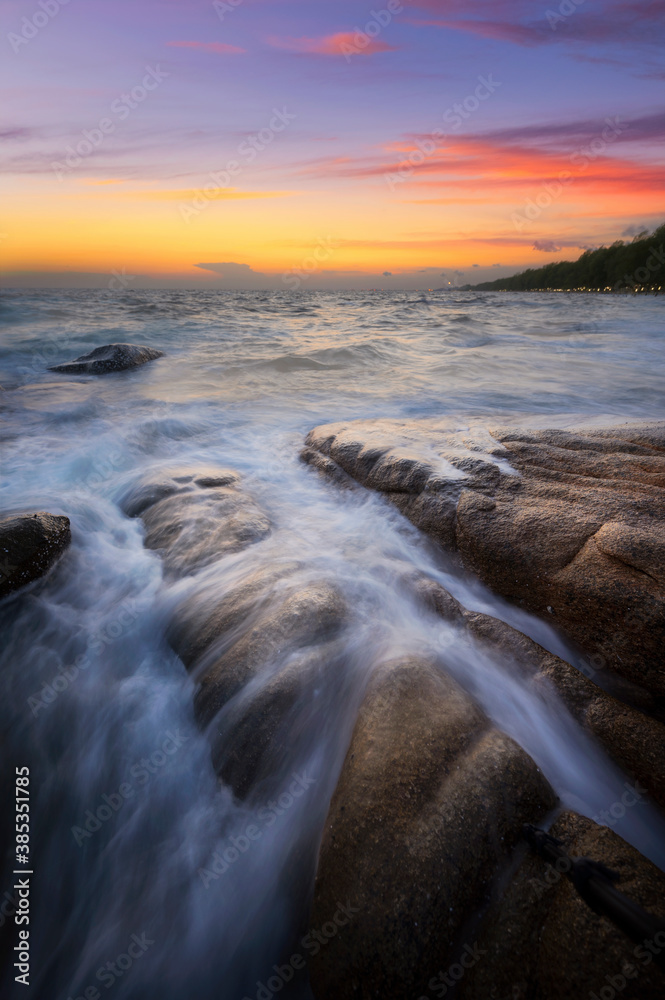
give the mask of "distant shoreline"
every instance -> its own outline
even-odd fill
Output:
[[[468,289],[459,289],[460,291],[489,292],[517,292],[526,294],[539,293],[582,294],[597,294],[631,296],[642,295],[652,295],[656,297],[664,292],[662,287],[655,288],[649,287],[631,289],[626,287],[621,289],[607,288],[577,288],[571,289],[553,288],[511,289],[510,288],[490,289],[474,286]]]
[[[586,250],[576,261],[561,261],[538,268],[530,268],[512,276],[470,286],[473,291],[520,291],[587,292],[630,294],[659,294],[665,284],[665,223],[650,233],[643,231],[628,244],[619,239],[611,245]]]

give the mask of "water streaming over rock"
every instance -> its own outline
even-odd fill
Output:
[[[345,293],[61,292],[7,292],[0,304],[5,325],[0,352],[3,445],[2,511],[37,509],[67,514],[72,522],[73,546],[48,578],[0,606],[5,645],[0,676],[5,763],[31,765],[34,863],[32,935],[35,998],[79,997],[93,985],[116,1000],[254,997],[286,955],[307,951],[308,912],[318,840],[367,679],[376,664],[402,654],[423,653],[437,657],[494,721],[531,753],[565,804],[591,817],[621,798],[625,777],[577,725],[552,691],[534,690],[510,661],[486,651],[419,605],[406,583],[415,571],[438,580],[466,606],[505,619],[566,659],[578,656],[550,626],[503,602],[449,563],[382,498],[359,491],[340,491],[298,460],[304,434],[317,423],[360,417],[447,414],[462,427],[520,418],[543,425],[663,416],[663,301],[599,296]],[[254,570],[289,561],[301,583],[324,580],[339,588],[350,610],[337,642],[334,665],[289,712],[290,740],[269,774],[242,801],[215,778],[208,741],[193,719],[194,682],[165,639],[175,606],[203,590],[220,600]],[[275,526],[270,536],[181,580],[166,579],[159,554],[143,547],[143,523],[122,513],[122,500],[141,477],[182,465],[234,469]],[[139,370],[97,378],[55,375],[46,369],[110,342],[148,344],[166,355]],[[640,801],[614,828],[662,867],[665,863],[665,826],[653,808]],[[277,656],[220,715],[219,728],[285,664]],[[293,997],[311,996],[304,972],[288,985]],[[11,872],[5,878],[4,934],[12,905]],[[2,995],[12,994],[13,972]]]

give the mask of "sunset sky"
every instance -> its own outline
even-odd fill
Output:
[[[552,4],[509,0],[386,2],[299,0],[23,0],[3,3],[2,162],[4,193],[0,243],[5,286],[104,286],[115,277],[136,287],[285,288],[422,288],[486,280],[554,260],[577,258],[584,248],[627,238],[665,220],[662,92],[665,3],[570,0]]]

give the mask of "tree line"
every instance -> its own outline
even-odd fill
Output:
[[[665,223],[651,233],[644,231],[635,236],[631,242],[617,241],[610,246],[602,246],[594,250],[586,250],[577,261],[564,261],[549,264],[537,269],[531,268],[518,274],[473,286],[474,290],[483,291],[508,290],[514,291],[539,290],[595,291],[618,292],[660,292],[665,284]]]

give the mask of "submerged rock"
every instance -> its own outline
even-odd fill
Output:
[[[665,639],[665,425],[571,431],[498,429],[461,432],[442,418],[413,421],[362,421],[318,427],[309,434],[302,457],[328,475],[335,468],[364,486],[384,493],[411,521],[452,552],[497,593],[558,625],[598,662],[656,696],[665,697],[665,668],[661,654]]]
[[[70,521],[66,516],[39,512],[6,517],[0,520],[0,599],[44,575],[69,545],[71,540]]]
[[[277,557],[263,565],[251,559],[244,570],[242,564],[222,589],[218,577],[206,573],[176,609],[168,630],[169,641],[197,682],[194,706],[197,720],[210,736],[214,766],[220,776],[242,797],[292,753],[300,735],[294,728],[298,710],[315,689],[332,699],[341,688],[343,661],[337,641],[349,615],[346,603],[338,589],[320,577],[313,577],[300,562]],[[175,469],[147,476],[126,494],[122,505],[128,514],[141,517],[146,526],[146,545],[159,551],[170,579],[195,574],[227,555],[237,553],[266,538],[272,530],[268,516],[244,490],[239,475],[227,469]]]
[[[645,945],[636,945],[606,918],[595,914],[578,895],[570,881],[538,856],[529,853],[507,885],[501,886],[473,938],[481,958],[465,972],[456,994],[462,1000],[476,1000],[492,996],[522,1000],[568,1000],[585,997],[625,996],[629,1000],[662,1000],[665,979]],[[616,888],[648,911],[665,919],[665,875],[612,831],[574,813],[563,813],[550,831],[571,857],[586,857],[602,863],[620,876]],[[431,973],[441,983],[435,968]]]
[[[112,344],[97,348],[85,355],[81,356],[73,361],[50,367],[48,370],[65,374],[93,374],[97,375],[115,372],[137,367],[163,356],[162,352],[146,346],[138,346],[130,344]]]
[[[348,620],[348,609],[342,594],[324,579],[308,579],[301,566],[292,563],[285,567],[267,567],[246,577],[233,589],[205,600],[205,591],[183,605],[170,632],[171,643],[199,682],[193,707],[200,725],[207,728],[211,742],[214,767],[241,798],[265,775],[278,768],[294,748],[299,736],[309,737],[298,732],[296,719],[306,703],[325,695],[331,715],[344,677],[344,657],[338,641]]]
[[[239,489],[240,477],[230,470],[200,470],[193,472],[183,469],[163,473],[158,480],[149,476],[134,487],[124,499],[123,508],[129,516],[141,516],[146,528],[145,546],[161,551],[167,573],[172,576],[183,576],[193,572],[229,553],[240,551],[269,534],[271,529],[269,519],[253,500]]]
[[[505,865],[521,833],[522,823],[535,821],[554,808],[556,796],[534,762],[513,740],[491,727],[485,717],[458,685],[427,660],[409,659],[387,664],[374,674],[363,702],[324,829],[315,888],[312,925],[319,928],[338,902],[347,901],[358,911],[351,924],[339,932],[311,962],[311,978],[315,997],[417,997],[426,991],[432,972],[453,962],[458,938],[466,923],[487,898],[497,870]]]
[[[545,654],[541,660],[541,679],[550,681],[578,720],[601,744],[612,759],[629,775],[638,780],[643,795],[646,791],[665,810],[665,724],[658,718],[622,701],[605,691],[566,662],[550,654]]]

